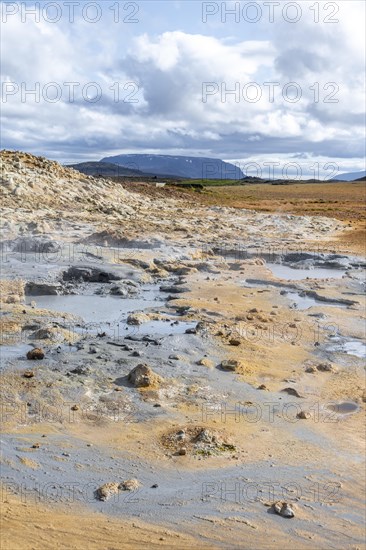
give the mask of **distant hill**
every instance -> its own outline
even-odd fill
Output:
[[[363,171],[359,172],[347,173],[341,174],[331,180],[332,181],[336,180],[337,181],[350,181],[361,180],[366,178],[366,171]]]
[[[109,163],[105,162],[86,162],[82,163],[67,165],[68,168],[72,168],[86,175],[92,176],[115,177],[120,177],[127,176],[131,177],[136,176],[144,176],[145,174],[141,171],[123,167],[116,164]]]
[[[142,171],[146,173],[157,175],[165,174],[182,178],[197,179],[226,179],[239,180],[246,176],[239,168],[232,164],[225,162],[220,159],[201,157],[176,156],[166,155],[124,154],[122,155],[113,156],[103,158],[100,162],[107,163],[113,163],[130,169]]]

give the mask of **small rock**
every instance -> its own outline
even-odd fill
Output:
[[[154,484],[150,487],[153,488],[155,488],[153,489],[158,488],[158,484]]]
[[[26,356],[28,360],[42,360],[45,356],[45,355],[44,351],[40,348],[35,348],[32,350],[28,351]]]
[[[73,405],[71,408],[72,411],[76,411],[79,410],[79,406],[77,405]]]
[[[288,394],[299,398],[303,398],[304,397],[300,395],[296,389],[288,387],[281,390],[283,392],[289,393]]]
[[[158,386],[162,382],[162,378],[153,371],[148,365],[144,364],[140,364],[131,371],[128,376],[128,381],[132,383],[134,386],[139,388],[144,387]]]
[[[85,366],[77,366],[76,368],[70,371],[70,373],[78,375],[86,375],[90,373],[90,368]]]
[[[24,372],[23,377],[28,378],[33,378],[35,375],[34,371],[33,371],[28,370]]]
[[[141,487],[141,483],[136,479],[129,479],[131,480],[127,480],[120,484],[119,487],[121,490],[134,491]]]
[[[297,414],[297,418],[302,419],[308,419],[312,416],[311,415],[309,412],[305,411],[301,411]]]
[[[197,361],[197,365],[204,366],[209,367],[207,368],[211,368],[215,365],[214,364],[210,359],[206,358],[203,358]]]
[[[317,369],[313,366],[310,366],[306,368],[305,372],[308,373],[315,373]]]
[[[232,346],[239,346],[241,345],[241,341],[239,339],[233,338],[229,340],[229,344]]]
[[[262,384],[256,388],[259,390],[262,390],[269,391],[266,385]]]
[[[142,351],[138,350],[136,350],[132,352],[131,355],[131,356],[136,357],[142,357],[144,355]]]
[[[223,360],[221,363],[221,368],[226,371],[236,371],[239,366],[240,366],[240,362],[238,360],[230,359],[228,360]]]
[[[295,515],[293,510],[289,504],[285,502],[277,502],[272,505],[272,509],[276,514],[280,515],[285,518],[289,519],[294,517]]]
[[[334,372],[335,370],[333,366],[329,363],[322,363],[317,365],[316,369],[321,372]]]
[[[186,434],[184,430],[179,430],[181,431],[177,432],[176,437],[177,439],[183,441],[181,440],[185,440],[186,436]]]
[[[103,485],[97,489],[96,494],[98,499],[102,501],[105,501],[115,494],[117,494],[119,490],[120,484],[116,482],[111,482]]]
[[[149,321],[150,320],[149,316],[144,313],[140,313],[139,312],[131,314],[130,314],[127,319],[127,324],[137,326]]]
[[[187,449],[184,447],[183,447],[179,449],[178,454],[179,456],[183,456],[187,454]]]

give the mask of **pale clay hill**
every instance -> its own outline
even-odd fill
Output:
[[[125,237],[135,238],[148,233],[174,243],[182,242],[196,246],[225,245],[233,240],[240,241],[241,246],[266,246],[266,241],[280,240],[282,246],[296,246],[305,239],[311,241],[322,239],[324,233],[330,235],[346,229],[345,224],[329,218],[285,215],[259,214],[250,210],[218,207],[203,207],[192,200],[180,200],[164,197],[155,198],[128,191],[118,182],[88,176],[42,157],[38,157],[22,152],[2,151],[0,155],[2,226],[6,239],[16,235],[15,224],[22,224],[19,230],[26,232],[29,228],[26,223],[32,223],[32,232],[48,233],[56,224],[58,232],[63,225],[73,222],[89,222],[101,229],[110,231],[114,229]],[[216,241],[219,233],[221,242]]]

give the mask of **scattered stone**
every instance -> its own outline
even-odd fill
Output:
[[[241,345],[241,341],[239,339],[233,338],[229,340],[229,344],[232,346],[239,346]]]
[[[120,280],[122,278],[115,274],[96,268],[83,267],[79,267],[71,266],[67,271],[63,273],[63,281],[77,281],[91,282],[108,283],[112,281]]]
[[[96,494],[97,498],[102,501],[106,501],[114,495],[118,493],[120,485],[118,482],[110,482],[103,485],[97,489]]]
[[[329,363],[321,363],[316,366],[316,369],[321,372],[335,372],[336,369]]]
[[[176,436],[178,440],[184,440],[186,437],[186,432],[183,430],[179,430],[181,431],[177,432]]]
[[[297,418],[302,419],[308,419],[312,416],[311,415],[309,412],[305,411],[301,411],[297,414]]]
[[[149,316],[145,313],[137,312],[138,313],[133,313],[128,316],[127,320],[127,324],[130,325],[140,325],[150,320]]]
[[[82,376],[88,375],[91,371],[91,369],[89,367],[85,366],[77,366],[76,368],[70,371],[70,373],[78,375],[84,375]]]
[[[35,375],[34,371],[33,371],[28,370],[24,372],[23,375],[24,378],[33,378]]]
[[[145,354],[143,352],[139,350],[136,350],[132,352],[131,355],[131,356],[136,357],[141,357]]]
[[[295,515],[293,510],[289,504],[285,502],[281,502],[279,501],[275,503],[274,503],[271,508],[276,514],[280,515],[285,518],[289,519],[294,517]]]
[[[128,296],[129,292],[127,288],[123,285],[122,284],[118,285],[115,285],[110,288],[110,294],[112,295],[125,297]]]
[[[36,449],[40,448],[40,443],[36,443],[31,446],[33,447],[31,448]]]
[[[31,334],[30,338],[33,340],[49,340],[54,338],[54,332],[49,328],[41,328]]]
[[[40,360],[44,359],[45,355],[44,351],[40,348],[35,348],[32,350],[28,351],[26,356],[28,360]]]
[[[229,360],[223,360],[220,365],[223,370],[228,371],[235,371],[240,367],[241,363],[237,360],[231,359],[227,359]]]
[[[158,386],[162,382],[162,378],[153,371],[148,365],[144,364],[140,364],[131,371],[128,376],[128,381],[132,383],[137,388]]]
[[[317,371],[316,367],[312,366],[310,366],[306,368],[305,371],[307,373],[315,373]]]
[[[293,388],[288,387],[281,390],[283,392],[289,393],[288,394],[299,398],[303,398],[303,396],[299,394],[297,390]]]
[[[130,491],[134,491],[141,487],[141,483],[136,479],[131,479],[123,482],[119,485],[119,488],[122,490]]]
[[[25,294],[28,296],[40,296],[55,295],[59,295],[63,293],[63,288],[61,283],[52,283],[54,284],[47,283],[27,282],[25,286]]]
[[[207,358],[203,358],[197,361],[197,365],[204,366],[210,368],[214,367],[214,362]]]

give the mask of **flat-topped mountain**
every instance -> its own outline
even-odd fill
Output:
[[[214,158],[164,155],[142,154],[124,154],[103,158],[100,162],[116,164],[132,170],[136,170],[155,175],[159,175],[164,174],[183,178],[200,179],[227,179],[240,180],[246,176],[241,169],[230,163]]]

